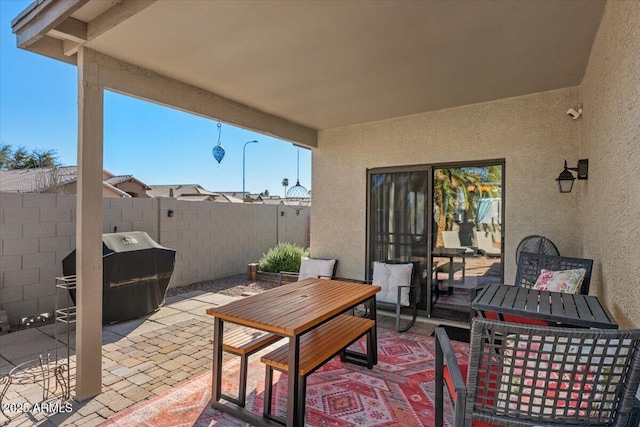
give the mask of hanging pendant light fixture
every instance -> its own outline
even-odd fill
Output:
[[[296,185],[290,188],[286,193],[286,205],[290,207],[295,210],[296,216],[299,215],[302,210],[310,204],[310,195],[308,191],[305,187],[300,184],[299,177],[299,149],[298,147],[297,158],[297,178]]]
[[[218,163],[218,167],[220,166],[219,165],[223,159],[225,154],[225,151],[221,144],[221,124],[222,123],[218,122],[217,126],[219,134],[218,139],[217,145],[213,148],[212,152],[215,159]]]

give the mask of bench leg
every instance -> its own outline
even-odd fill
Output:
[[[220,394],[224,399],[233,403],[239,406],[244,407],[246,402],[246,387],[247,379],[248,359],[248,355],[244,355],[238,354],[240,358],[240,362],[239,385],[237,398],[230,395],[220,390]]]

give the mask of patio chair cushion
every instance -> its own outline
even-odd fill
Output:
[[[534,285],[535,290],[570,293],[576,293],[580,288],[586,273],[586,269],[582,268],[577,269],[554,271],[543,269],[541,269],[541,272]]]
[[[301,266],[299,272],[299,280],[310,278],[329,278],[333,277],[335,261],[337,260],[333,259],[328,260],[322,259],[313,259],[302,257]]]
[[[565,337],[552,341],[539,336],[532,336],[532,341],[518,340],[516,349],[515,337],[511,336],[507,340],[505,352],[501,390],[498,406],[504,408],[506,400],[510,409],[527,411],[530,405],[546,414],[554,414],[559,411],[563,413],[576,411],[582,416],[586,415],[592,404],[598,409],[603,398],[603,393],[613,392],[610,381],[620,381],[621,367],[614,367],[608,375],[598,374],[595,364],[604,362],[599,356],[603,354],[603,347],[607,348],[606,353],[611,355],[615,354],[615,348],[607,347],[603,341],[595,340],[584,340],[587,346],[578,351],[578,341],[573,342]],[[581,382],[585,385],[580,389],[575,389],[575,382]],[[543,361],[541,365],[530,361]],[[541,390],[546,390],[543,394],[537,393]],[[547,369],[538,369],[543,366]]]
[[[381,291],[375,296],[378,301],[394,304],[398,303],[398,286],[408,286],[405,288],[401,288],[401,294],[399,304],[402,306],[410,306],[410,294],[411,277],[413,264],[390,264],[375,262],[373,272],[372,283],[381,287]]]
[[[457,396],[456,392],[450,372],[447,366],[445,366],[443,371],[444,379],[451,397],[454,402]],[[471,427],[496,427],[496,425],[488,423],[482,421],[474,420]],[[463,362],[459,364],[459,368],[463,378],[467,379],[468,368],[468,364]],[[496,375],[491,378],[492,382],[493,381],[497,380],[498,376]],[[496,372],[495,368],[493,371]]]

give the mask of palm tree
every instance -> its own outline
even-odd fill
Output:
[[[475,191],[480,185],[480,179],[476,176],[468,174],[461,168],[449,168],[445,169],[436,169],[435,174],[434,197],[434,201],[439,210],[438,225],[438,244],[442,244],[441,240],[441,232],[452,229],[455,206],[459,193],[464,194],[465,204],[465,210],[472,214],[475,210],[475,206],[471,199],[475,199]]]
[[[286,198],[287,190],[288,185],[289,187],[289,182],[288,178],[283,178],[282,182],[282,186],[285,188],[284,193],[284,194]]]

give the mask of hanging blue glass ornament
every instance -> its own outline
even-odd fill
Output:
[[[220,163],[223,159],[225,154],[225,151],[221,144],[221,124],[222,123],[218,122],[217,126],[219,134],[218,138],[218,142],[217,144],[212,151],[214,157],[218,163],[218,168]]]
[[[212,150],[214,158],[216,159],[219,164],[223,159],[225,154],[225,150],[224,149],[221,145],[216,145],[218,146],[215,146],[213,150]]]

